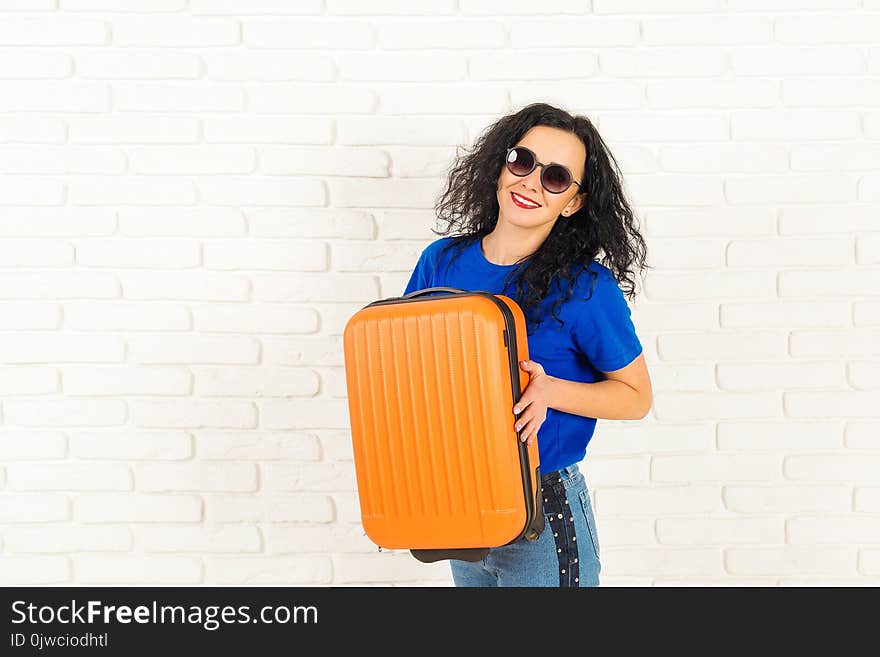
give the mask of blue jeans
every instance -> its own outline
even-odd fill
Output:
[[[529,541],[523,538],[507,545],[491,549],[484,560],[476,562],[449,560],[456,587],[590,587],[599,585],[600,551],[594,516],[584,476],[575,464],[542,476],[541,484],[546,527],[536,541]]]

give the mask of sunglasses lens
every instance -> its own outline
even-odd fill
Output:
[[[560,193],[566,190],[572,184],[572,180],[568,170],[561,166],[557,165],[550,165],[544,168],[542,179],[542,183],[549,192],[554,193]]]
[[[533,169],[535,165],[534,159],[530,152],[521,148],[514,148],[508,153],[507,160],[507,166],[511,173],[518,176],[524,176],[529,174]]]

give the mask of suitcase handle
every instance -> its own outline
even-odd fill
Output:
[[[450,287],[433,287],[420,290],[414,291],[399,298],[406,299],[415,297],[434,292],[444,292],[455,293],[468,292],[467,290]]]

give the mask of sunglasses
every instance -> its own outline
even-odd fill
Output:
[[[520,177],[528,176],[539,165],[542,169],[540,179],[543,187],[549,192],[555,194],[564,193],[573,183],[581,186],[579,182],[575,181],[571,171],[565,166],[558,164],[545,164],[538,162],[537,157],[534,152],[523,146],[516,146],[508,149],[506,157],[506,167],[513,174]]]

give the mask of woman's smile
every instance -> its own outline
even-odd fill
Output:
[[[540,207],[540,204],[534,204],[534,202],[527,198],[520,195],[515,192],[511,192],[511,197],[514,203],[519,207],[526,209],[536,209]]]

